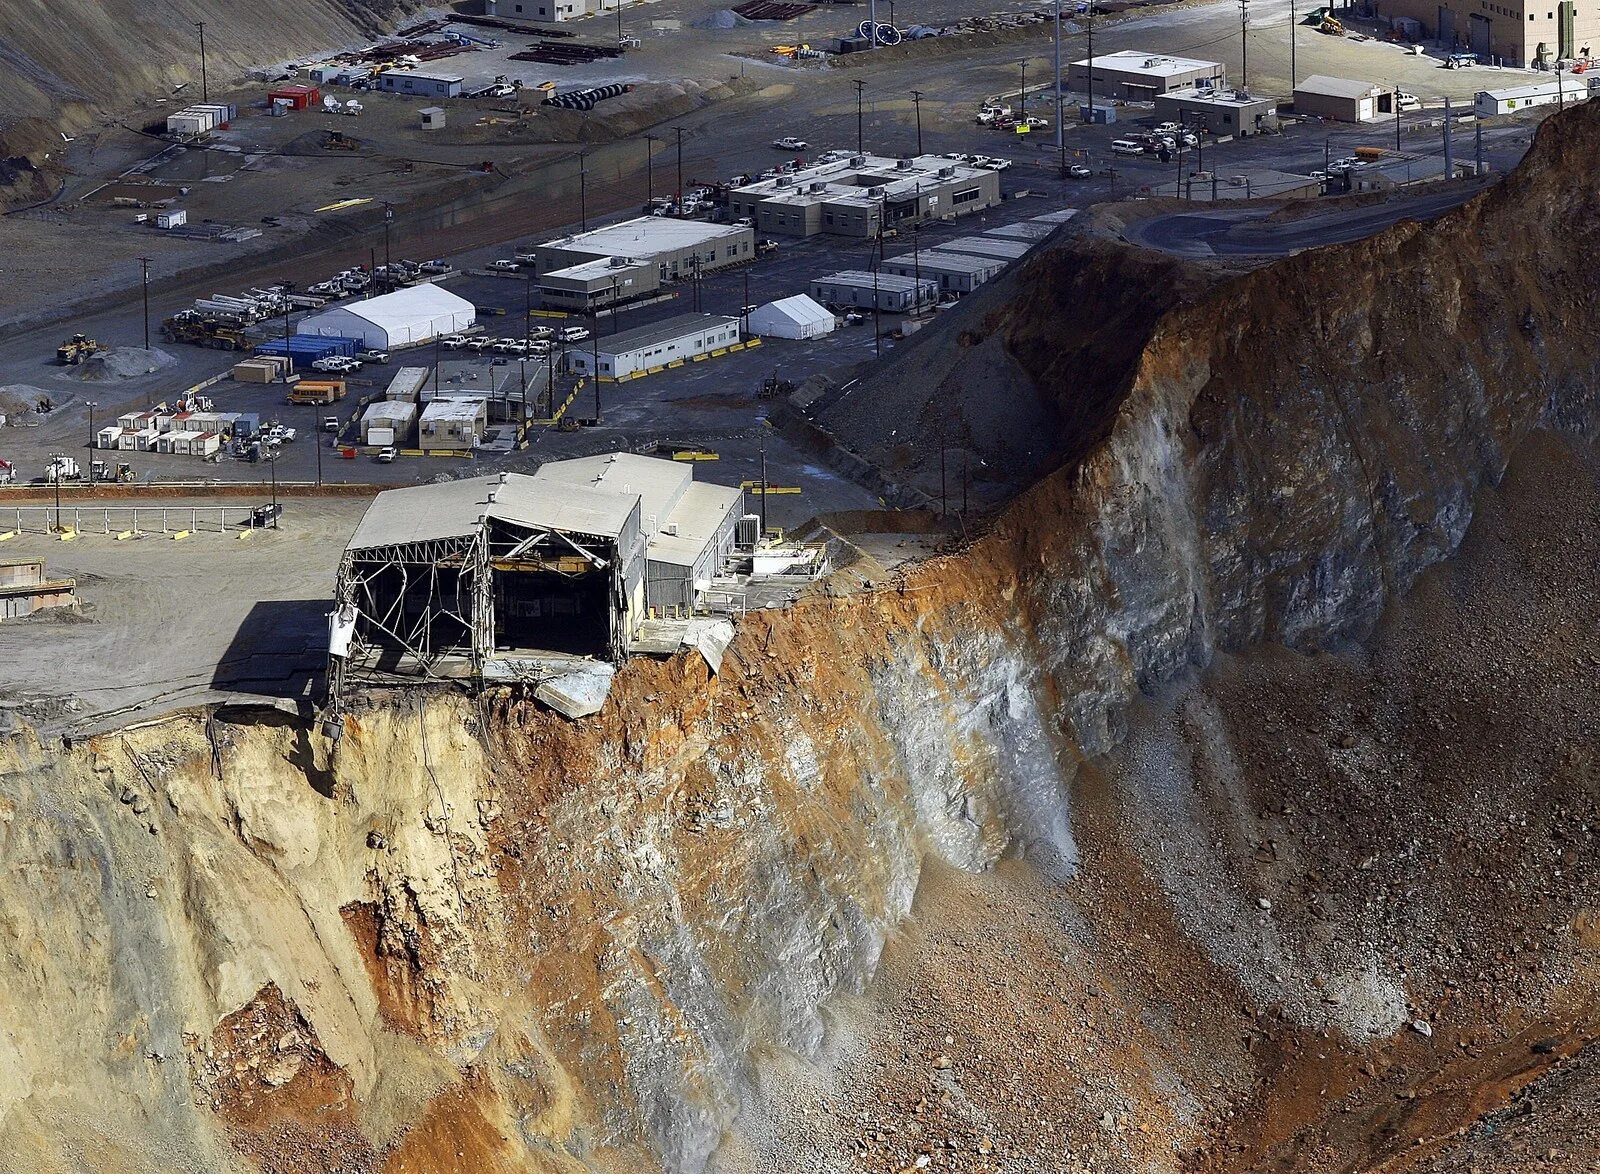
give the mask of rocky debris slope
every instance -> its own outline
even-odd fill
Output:
[[[188,715],[63,749],[11,739],[0,767],[0,810],[10,881],[0,886],[0,1151],[41,1168],[222,1168],[240,1151],[273,1169],[468,1169],[772,1169],[814,1152],[818,1168],[1103,1169],[1356,1168],[1476,1115],[1537,1070],[1523,1033],[1589,1008],[1588,828],[1595,825],[1579,691],[1594,626],[1572,569],[1592,567],[1593,433],[1596,194],[1573,181],[1600,140],[1600,106],[1548,120],[1522,171],[1442,221],[1224,277],[1173,272],[1194,294],[1142,309],[1109,253],[1047,250],[1023,276],[1144,315],[1145,338],[1090,363],[1072,335],[1050,350],[1051,299],[1026,297],[988,322],[1073,427],[1056,444],[1069,463],[1020,497],[972,547],[872,589],[748,615],[716,678],[698,658],[630,664],[599,716],[570,724],[515,696],[399,695],[351,713],[337,749],[281,714]],[[1450,587],[1448,559],[1510,468],[1523,480],[1559,470],[1558,496],[1507,493],[1503,528],[1569,547],[1509,546],[1502,573]],[[871,1031],[882,959],[917,1013],[899,1036]],[[908,916],[932,918],[930,953],[895,952]],[[802,1148],[795,1088],[811,1088],[816,1136]],[[1407,592],[1430,606],[1436,629],[1407,616]],[[1538,658],[1574,655],[1565,677],[1543,672]],[[1566,501],[1565,530],[1531,523]],[[1567,622],[1576,642],[1535,643]],[[860,1105],[861,1081],[891,1102]],[[959,1001],[980,1015],[940,1023]],[[1461,650],[1490,657],[1454,673]],[[1047,948],[1062,968],[1027,969]]]

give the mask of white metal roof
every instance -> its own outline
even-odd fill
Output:
[[[893,265],[897,268],[919,269],[925,273],[978,275],[995,273],[1004,268],[1007,259],[929,250],[916,255],[909,253],[888,257],[884,263]]]
[[[1293,88],[1296,94],[1304,93],[1314,95],[1352,99],[1360,99],[1370,97],[1387,91],[1387,87],[1382,87],[1370,82],[1338,78],[1322,75],[1313,75],[1302,80]]]
[[[545,529],[609,537],[619,537],[638,505],[634,498],[575,485],[556,484],[516,473],[386,490],[375,498],[350,540],[349,549],[358,550],[469,536],[476,532],[482,519],[491,518],[533,529]]]
[[[1582,78],[1572,78],[1564,74],[1556,81],[1542,82],[1501,89],[1483,91],[1474,96],[1478,98],[1486,97],[1493,101],[1521,100],[1527,98],[1546,96],[1559,96],[1563,90],[1565,96],[1587,96],[1589,89],[1588,83]]]
[[[943,251],[1014,260],[1021,258],[1034,246],[1031,242],[1008,240],[991,237],[967,236],[940,243],[939,248]]]
[[[475,396],[445,396],[441,395],[430,401],[422,413],[422,422],[427,423],[435,423],[448,420],[472,421],[486,411],[486,399]]]
[[[543,242],[543,247],[588,252],[598,256],[618,255],[635,258],[646,258],[662,252],[693,247],[712,241],[718,241],[751,231],[744,227],[665,217],[643,216],[616,224]]]
[[[1162,77],[1171,77],[1183,73],[1214,68],[1219,64],[1215,62],[1132,50],[1126,50],[1077,61],[1074,65],[1087,68],[1092,62],[1094,67]]]
[[[663,530],[652,536],[648,549],[648,559],[672,565],[692,567],[704,551],[731,512],[742,511],[743,491],[738,488],[693,481],[663,526]],[[667,533],[667,529],[676,529],[676,533]]]
[[[721,328],[737,326],[738,319],[706,313],[690,313],[598,338],[598,352],[604,355],[616,356],[626,354]]]
[[[304,334],[307,326],[326,313],[348,312],[386,331],[430,321],[442,315],[476,314],[472,303],[432,283],[423,283],[386,294],[334,308],[308,317],[298,329]]]
[[[882,272],[876,274],[866,271],[843,271],[813,279],[814,284],[843,286],[870,289],[876,288],[879,292],[896,291],[909,293],[918,288],[918,280],[912,277]],[[930,284],[929,279],[922,279],[922,285]]]
[[[671,512],[684,496],[692,480],[692,470],[688,465],[675,461],[618,452],[547,463],[536,472],[535,479],[566,485],[583,486],[639,498],[641,502],[642,524],[647,533],[652,533],[666,522]]]
[[[833,323],[833,315],[808,295],[800,294],[775,300],[759,307],[750,317],[755,318],[758,314],[777,313],[800,325]]]

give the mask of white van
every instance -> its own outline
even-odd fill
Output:
[[[561,329],[558,336],[560,342],[567,343],[581,341],[590,337],[589,329],[577,326],[569,326]]]
[[[1143,147],[1137,142],[1127,139],[1112,140],[1111,147],[1114,154],[1123,155],[1140,155],[1144,153]]]
[[[1423,105],[1417,96],[1403,90],[1396,90],[1394,97],[1397,109],[1401,112],[1420,110]]]

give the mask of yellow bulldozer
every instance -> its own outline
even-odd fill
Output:
[[[1325,34],[1342,37],[1346,34],[1346,29],[1342,22],[1330,15],[1325,15],[1318,29]]]
[[[78,365],[103,349],[99,342],[79,332],[67,340],[58,348],[57,360],[60,365]]]

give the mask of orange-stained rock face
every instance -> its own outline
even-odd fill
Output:
[[[1238,273],[1201,275],[1095,244],[1063,247],[1029,263],[1041,295],[988,323],[1061,406],[1067,464],[1022,495],[967,547],[854,594],[817,591],[788,609],[747,614],[717,676],[695,656],[630,663],[597,716],[569,723],[515,693],[414,692],[365,700],[335,750],[284,721],[232,712],[106,735],[66,751],[13,742],[0,763],[0,832],[18,889],[0,888],[0,992],[13,1002],[0,1045],[0,1142],[56,1166],[50,1138],[107,1140],[108,1168],[146,1169],[177,1144],[221,1168],[231,1145],[267,1169],[836,1170],[1114,1170],[1355,1169],[1493,1155],[1496,1105],[1592,1039],[1597,806],[1591,685],[1600,650],[1596,365],[1593,189],[1572,181],[1600,139],[1600,106],[1549,123],[1524,171],[1440,222]],[[1139,340],[1051,346],[1050,313],[1098,288]],[[98,1122],[62,1116],[51,1070],[74,1072],[69,1098],[106,1105]],[[117,800],[124,787],[150,796],[153,833]],[[1167,279],[1153,310],[1124,284]]]

